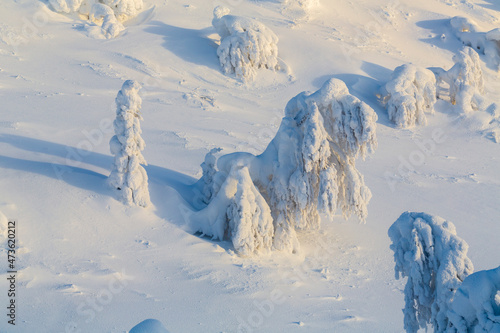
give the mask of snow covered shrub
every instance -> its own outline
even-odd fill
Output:
[[[97,25],[96,29],[93,33],[93,37],[98,38],[107,38],[105,39],[115,38],[119,33],[126,28],[117,20],[113,11],[109,6],[101,4],[94,4],[89,14],[89,20],[93,23]]]
[[[479,108],[482,100],[481,96],[484,92],[484,82],[479,55],[471,47],[464,47],[461,51],[452,58],[455,64],[449,71],[440,70],[437,74],[439,80],[449,84],[450,99],[451,103],[458,106],[463,112],[467,113]]]
[[[398,127],[405,128],[412,127],[417,124],[424,125],[427,123],[425,112],[434,113],[434,105],[436,101],[436,79],[434,75],[430,70],[410,64],[406,64],[396,68],[392,75],[391,80],[385,86],[387,94],[384,98],[387,104],[387,108],[390,120],[395,123]]]
[[[486,271],[480,271],[468,276],[457,291],[451,304],[451,309],[448,310],[449,323],[448,333],[465,332],[469,332],[500,333],[500,266],[495,269]]]
[[[389,235],[392,241],[391,248],[394,252],[396,280],[401,276],[408,278],[405,289],[404,328],[408,332],[417,332],[419,328],[426,328],[429,323],[433,326],[435,332],[444,332],[448,326],[448,311],[455,292],[466,277],[473,272],[473,265],[467,256],[468,246],[464,241],[456,235],[456,229],[452,223],[441,218],[422,213],[404,212],[389,229]]]
[[[256,69],[265,68],[275,70],[279,69],[278,58],[278,47],[277,49],[278,38],[273,32],[261,23],[255,20],[237,16],[229,15],[229,9],[219,6],[214,9],[214,17],[212,23],[215,29],[222,39],[217,51],[222,69],[227,74],[235,73],[237,77],[251,79],[256,75]]]
[[[227,214],[223,220],[212,211],[220,211],[219,202],[225,202],[227,195],[217,184],[224,178],[226,182],[235,175],[234,169],[246,166],[249,172],[249,180],[264,199],[261,204],[267,207],[272,217],[273,248],[292,252],[298,250],[299,246],[295,230],[317,228],[320,222],[319,214],[324,211],[330,218],[339,206],[346,217],[353,213],[363,220],[367,218],[367,205],[371,197],[370,190],[365,186],[363,177],[355,167],[355,159],[359,156],[364,157],[375,149],[377,145],[375,132],[377,116],[369,106],[350,94],[345,84],[338,79],[330,79],[321,89],[314,93],[302,93],[290,100],[286,107],[285,116],[275,137],[261,155],[257,156],[247,153],[234,153],[220,157],[217,162],[218,174],[204,173],[213,179],[212,198],[207,207],[198,213],[197,221],[203,221],[206,225],[199,226],[198,230],[221,239],[229,225],[238,221]],[[199,184],[206,184],[211,182],[200,180]],[[217,225],[217,231],[211,231]]]
[[[136,16],[140,11],[143,7],[143,0],[97,0],[101,3],[110,7],[114,12],[117,19],[122,22],[126,20]]]
[[[115,157],[112,171],[109,177],[109,185],[121,192],[121,197],[126,204],[135,204],[144,207],[148,206],[150,202],[148,187],[148,178],[145,170],[140,164],[147,165],[147,164],[141,152],[145,147],[145,143],[141,136],[140,120],[142,120],[140,110],[142,101],[138,94],[141,87],[138,82],[131,80],[126,80],[116,98],[117,111],[114,123],[115,136],[110,139],[110,148],[111,152]]]
[[[82,4],[82,2],[84,2],[87,0],[49,0],[48,2],[56,12],[68,13],[77,12]]]
[[[265,250],[271,249],[273,236],[273,222],[270,210],[265,200],[252,182],[248,167],[240,165],[234,165],[231,169],[220,189],[207,208],[194,214],[190,220],[198,230],[204,234],[220,240],[227,238],[231,239],[235,250],[242,255],[248,255]]]
[[[488,32],[479,32],[476,23],[466,18],[457,16],[450,19],[450,24],[455,35],[463,44],[472,48],[478,52],[478,53],[486,55],[486,60],[492,68],[499,69],[500,63],[500,29],[494,29]]]

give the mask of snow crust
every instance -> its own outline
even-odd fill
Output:
[[[277,70],[280,68],[278,60],[278,38],[275,33],[258,21],[244,17],[229,15],[229,9],[219,6],[214,9],[214,16],[212,24],[221,38],[221,42],[217,50],[217,54],[223,71],[227,74],[234,74],[239,78],[252,80],[256,74],[256,70],[262,68]]]
[[[435,76],[430,70],[410,64],[406,64],[396,68],[393,73],[391,80],[385,86],[387,94],[384,98],[387,105],[387,110],[389,115],[389,119],[401,128],[408,128],[417,125],[427,125],[427,119],[425,113],[434,114],[434,105],[436,101],[436,80]]]
[[[116,98],[116,103],[117,109],[114,124],[115,135],[110,139],[110,151],[115,156],[112,170],[108,182],[114,188],[120,191],[122,200],[127,204],[135,204],[144,207],[150,205],[150,200],[148,186],[148,177],[146,171],[140,164],[147,165],[142,153],[146,145],[141,136],[142,131],[140,127],[140,121],[142,118],[140,111],[142,100],[138,94],[141,86],[137,81],[131,80],[126,80]]]
[[[430,323],[436,332],[444,332],[448,326],[448,314],[454,294],[464,279],[473,272],[473,264],[467,256],[468,246],[466,242],[457,236],[455,227],[452,223],[441,218],[424,213],[404,212],[389,229],[389,236],[392,242],[390,247],[394,254],[396,279],[407,277],[405,289],[404,327],[407,332],[416,332],[421,328],[426,328]]]

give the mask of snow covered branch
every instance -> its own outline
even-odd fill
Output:
[[[228,234],[224,230],[234,230],[229,226],[240,224],[242,219],[227,213],[228,199],[235,197],[227,192],[228,184],[243,184],[242,178],[247,182],[240,188],[247,188],[241,193],[252,193],[257,198],[263,197],[264,201],[255,199],[261,215],[269,210],[273,224],[271,235],[275,249],[293,252],[298,250],[299,246],[295,230],[318,228],[320,221],[320,213],[324,212],[331,218],[338,206],[346,217],[354,212],[360,219],[365,220],[367,215],[367,205],[371,197],[371,193],[364,183],[363,177],[355,167],[355,159],[360,155],[364,158],[366,154],[373,151],[377,145],[375,132],[377,116],[369,106],[350,94],[344,82],[332,78],[321,89],[314,93],[300,93],[286,105],[285,116],[275,137],[261,155],[257,156],[247,153],[234,153],[220,157],[217,162],[218,173],[213,172],[213,154],[209,153],[204,164],[204,175],[198,183],[203,187],[204,199],[209,201],[207,207],[196,214],[196,221],[211,221],[205,226],[196,222],[197,230],[221,240]],[[237,208],[254,207],[249,204],[237,204]],[[246,215],[255,217],[256,211],[252,208]],[[250,177],[243,176],[244,171],[234,170],[247,170]],[[239,244],[232,233],[233,244]],[[246,246],[249,249],[257,247]],[[222,186],[217,185],[224,182]]]
[[[396,278],[407,277],[407,283],[405,289],[404,327],[407,332],[417,332],[419,328],[426,328],[429,323],[434,327],[435,332],[444,332],[448,326],[448,311],[455,292],[466,277],[473,272],[473,264],[467,256],[468,246],[464,241],[456,235],[455,227],[452,223],[441,218],[422,213],[404,212],[389,229],[389,235],[392,241],[391,248],[394,252]]]
[[[396,68],[392,75],[392,79],[387,83],[385,87],[387,94],[384,98],[387,104],[387,108],[390,120],[395,123],[398,127],[405,128],[412,127],[416,125],[426,125],[427,121],[425,113],[434,113],[434,105],[436,101],[436,79],[433,73],[427,69],[418,67],[410,64],[406,64]]]
[[[265,68],[275,70],[279,69],[278,58],[278,47],[277,49],[278,38],[271,30],[261,23],[255,20],[237,16],[229,15],[229,9],[219,6],[214,9],[214,17],[212,23],[215,29],[222,39],[217,51],[222,69],[227,74],[236,74],[237,77],[245,79],[252,79],[256,74],[256,70],[260,68]]]
[[[438,79],[449,84],[450,98],[451,103],[458,106],[463,112],[467,113],[479,108],[482,100],[481,96],[484,92],[484,82],[479,55],[471,47],[464,47],[460,52],[453,57],[455,64],[450,70],[438,72]]]
[[[138,82],[131,80],[126,80],[116,98],[117,111],[114,123],[115,136],[110,139],[110,151],[115,157],[112,171],[109,177],[109,185],[121,192],[121,197],[126,204],[134,204],[145,207],[149,205],[150,201],[148,187],[148,178],[145,170],[140,164],[147,165],[147,164],[141,152],[145,147],[145,143],[141,136],[140,120],[142,120],[140,110],[142,101],[138,94],[141,87]]]

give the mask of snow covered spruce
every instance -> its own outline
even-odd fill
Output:
[[[275,70],[279,70],[278,51],[278,37],[271,30],[261,23],[252,19],[237,16],[229,15],[229,9],[219,6],[214,9],[214,16],[212,24],[215,29],[220,36],[221,42],[217,50],[217,54],[219,58],[222,69],[227,74],[234,74],[238,77],[244,79],[253,79],[256,74],[256,70],[260,68],[265,68]]]
[[[448,313],[449,327],[446,332],[451,333],[471,332],[480,333],[500,333],[500,266],[495,269],[484,271],[479,271],[468,276],[463,282],[455,294]]]
[[[483,101],[484,85],[483,73],[481,68],[481,64],[479,56],[475,50],[469,47],[465,47],[453,56],[454,65],[450,70],[446,71],[440,68],[434,70],[438,78],[438,83],[444,82],[449,85],[450,102],[458,107],[461,112],[468,113],[480,108]]]
[[[435,76],[430,70],[410,64],[406,64],[396,68],[392,75],[392,79],[385,86],[386,94],[384,98],[387,108],[390,120],[395,123],[398,127],[407,128],[417,125],[427,125],[427,119],[425,113],[434,113],[434,105],[436,101],[436,80]]]
[[[473,264],[467,256],[468,245],[456,235],[456,229],[452,223],[441,218],[422,213],[404,212],[389,229],[389,235],[392,241],[391,248],[394,252],[396,279],[402,276],[408,278],[405,291],[404,326],[407,332],[417,332],[419,328],[426,329],[430,323],[435,332],[457,333],[476,332],[500,332],[500,267],[487,271],[480,271],[473,274]]]
[[[345,84],[338,79],[331,79],[316,93],[302,93],[290,100],[285,109],[285,116],[275,137],[261,155],[255,156],[249,153],[236,153],[225,155],[215,161],[214,151],[209,152],[203,165],[204,174],[197,184],[206,206],[192,215],[191,221],[194,229],[217,239],[231,238],[236,252],[245,255],[273,248],[293,252],[299,249],[296,230],[319,228],[321,211],[331,218],[338,207],[347,218],[352,212],[364,221],[367,216],[367,205],[371,197],[371,191],[365,186],[363,177],[355,166],[355,160],[359,155],[363,158],[378,146],[375,133],[377,116],[369,106],[350,94]]]
[[[101,39],[115,38],[119,33],[125,29],[121,23],[136,16],[143,7],[143,0],[48,0],[51,7],[57,12],[69,14],[75,13],[89,21],[91,23],[84,25],[90,37]]]
[[[417,332],[419,328],[427,328],[428,323],[433,326],[435,332],[444,332],[448,326],[448,317],[447,313],[454,295],[463,280],[473,272],[473,264],[467,256],[468,246],[463,240],[456,235],[456,229],[452,223],[441,218],[422,213],[404,212],[389,229],[389,236],[392,241],[391,248],[394,252],[396,278],[399,279],[400,275],[407,278],[405,290],[404,327],[407,332]]]
[[[110,186],[119,191],[122,199],[126,204],[135,204],[144,207],[148,206],[150,202],[148,187],[148,177],[145,170],[140,164],[147,165],[147,164],[141,152],[145,147],[145,143],[141,136],[140,120],[142,120],[140,110],[142,101],[138,93],[141,87],[138,82],[131,80],[124,81],[124,83],[115,100],[117,105],[116,118],[113,124],[114,126],[115,134],[110,141],[110,151],[115,157],[112,171],[108,179]]]

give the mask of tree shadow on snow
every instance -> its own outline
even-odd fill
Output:
[[[182,59],[195,64],[205,66],[220,71],[219,61],[217,55],[217,44],[207,36],[214,32],[213,28],[209,27],[204,29],[198,30],[172,26],[159,21],[151,21],[149,27],[144,30],[147,32],[164,36],[164,47]]]
[[[36,161],[0,156],[0,167],[25,171],[39,174],[64,181],[71,185],[81,188],[107,195],[112,195],[112,191],[106,189],[105,181],[110,173],[102,174],[85,168],[85,165],[91,165],[105,169],[110,170],[113,160],[113,156],[82,149],[52,142],[15,135],[7,134],[1,134],[0,141],[22,150],[60,157],[65,159],[65,164]],[[194,185],[196,181],[194,178],[169,169],[153,165],[145,166],[150,182],[161,186],[168,186],[174,189],[187,202],[192,204],[195,196],[196,188]]]
[[[499,11],[500,11],[500,2],[497,0],[482,0],[488,4],[478,4],[478,5],[488,9]]]
[[[390,79],[390,74],[392,71],[381,66],[372,63],[364,62],[361,68],[372,77],[355,74],[339,74],[323,76],[314,80],[313,85],[319,88],[329,79],[334,78],[342,80],[348,88],[350,93],[351,94],[367,104],[375,111],[378,117],[377,123],[389,127],[394,127],[394,126],[389,119],[386,111],[377,98],[377,94],[380,94],[382,86]]]
[[[420,41],[433,45],[439,48],[447,50],[455,54],[464,44],[456,37],[451,28],[450,23],[450,19],[437,19],[435,20],[424,20],[416,23],[417,27],[423,28],[429,30],[432,37],[425,38],[421,38]]]

